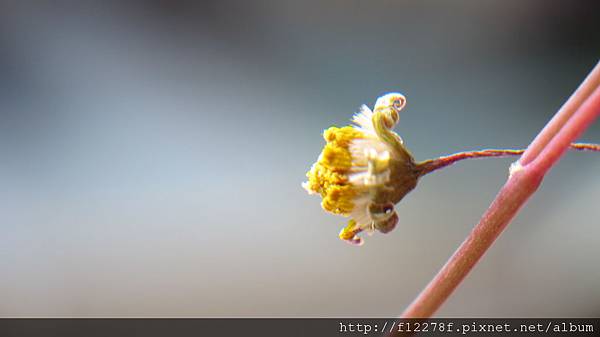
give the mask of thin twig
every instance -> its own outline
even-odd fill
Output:
[[[461,152],[428,160],[418,163],[417,168],[420,177],[437,170],[453,164],[458,161],[466,159],[490,157],[504,157],[517,156],[524,153],[526,149],[486,149],[482,150]],[[580,143],[573,143],[568,147],[572,150],[581,151],[591,151],[600,152],[600,144]]]

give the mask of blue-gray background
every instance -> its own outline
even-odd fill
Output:
[[[2,1],[0,15],[0,316],[394,316],[407,306],[462,241],[506,179],[510,158],[464,162],[427,177],[398,207],[401,222],[392,234],[367,237],[365,245],[357,249],[338,240],[337,235],[345,220],[321,211],[318,198],[306,195],[299,185],[323,146],[321,131],[332,124],[344,125],[361,103],[372,105],[378,95],[399,90],[409,99],[397,130],[418,159],[483,147],[521,147],[528,144],[599,59],[600,41],[598,6],[591,1],[269,1],[126,2],[120,3]],[[438,314],[446,316],[596,316],[600,314],[600,155],[570,153],[552,170],[539,191]],[[595,124],[583,139],[600,143],[600,125]]]

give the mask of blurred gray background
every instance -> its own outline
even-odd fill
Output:
[[[463,162],[422,179],[418,188],[399,204],[400,223],[393,233],[373,235],[358,249],[336,238],[346,219],[322,212],[318,197],[308,196],[299,184],[323,147],[322,130],[331,125],[345,125],[361,103],[372,105],[379,95],[395,90],[404,93],[409,101],[397,130],[419,160],[459,151],[489,147],[517,148],[527,145],[596,63],[600,54],[599,6],[594,1],[254,1],[0,2],[0,316],[258,316],[396,316],[407,306],[464,239],[505,180],[511,159],[488,159]],[[442,316],[599,316],[600,308],[600,155],[571,153],[553,169],[538,192],[438,314]],[[600,142],[599,122],[584,135],[585,141]]]

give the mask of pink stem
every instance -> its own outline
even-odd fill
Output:
[[[527,152],[521,157],[520,162],[522,165],[526,165],[538,156],[541,152],[557,133],[571,116],[572,116],[585,100],[591,95],[592,91],[600,85],[600,62],[595,67],[567,101],[544,128],[535,138],[528,148]]]
[[[511,171],[511,175],[479,222],[458,249],[427,286],[402,314],[400,318],[426,318],[432,316],[445,301],[476,264],[518,212],[528,199],[537,189],[547,171],[559,160],[561,156],[568,148],[570,143],[583,133],[600,113],[600,91],[599,84],[595,79],[600,78],[600,62],[573,96],[557,114],[528,148],[521,158],[529,158],[528,161],[521,160]],[[565,107],[569,106],[574,96],[581,102],[575,112],[567,115]],[[589,93],[585,98],[582,93]]]
[[[487,250],[530,196],[537,188],[541,181],[541,176],[530,171],[522,171],[523,173],[513,175],[500,191],[482,218],[480,222],[472,231],[458,249],[446,263],[434,278],[404,312],[400,317],[404,318],[424,318],[431,317],[466,276]]]
[[[599,85],[590,96],[581,106],[577,112],[570,118],[559,132],[533,161],[528,165],[536,166],[541,170],[543,175],[553,166],[568,149],[571,142],[581,136],[586,129],[600,116],[600,85]]]

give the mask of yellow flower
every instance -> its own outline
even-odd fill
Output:
[[[400,110],[405,106],[406,100],[404,96],[398,93],[391,93],[381,97],[376,101],[373,111],[363,105],[353,119],[354,126],[332,127],[324,131],[325,146],[318,159],[307,174],[308,180],[302,186],[311,194],[321,194],[323,210],[350,218],[349,223],[339,234],[341,239],[354,244],[362,244],[362,239],[356,235],[363,231],[373,233],[375,229],[384,233],[391,231],[399,220],[393,206],[417,185],[418,174],[415,169],[415,162],[409,151],[404,147],[402,139],[391,130],[398,122]]]

